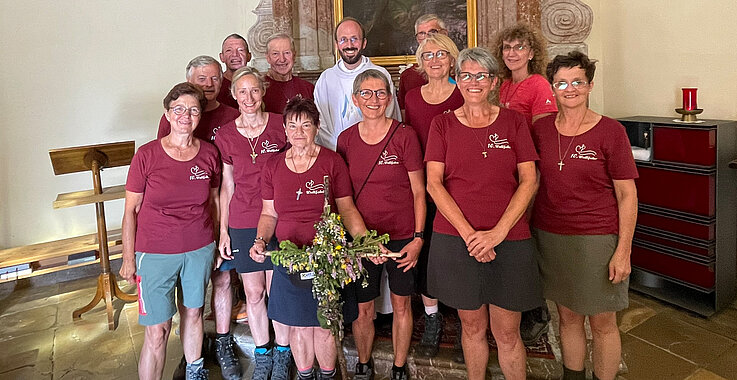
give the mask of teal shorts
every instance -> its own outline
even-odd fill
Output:
[[[206,292],[213,266],[215,250],[215,243],[213,242],[199,249],[177,254],[163,254],[136,252],[136,263],[139,309],[139,324],[147,326],[159,324],[170,320],[177,311],[175,289],[180,286],[182,304],[188,308],[199,308],[203,306]]]

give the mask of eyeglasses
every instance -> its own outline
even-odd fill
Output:
[[[200,108],[196,107],[192,107],[188,108],[184,106],[180,105],[178,105],[171,108],[171,109],[174,113],[176,115],[180,116],[188,112],[193,116],[198,116],[202,113],[201,112]]]
[[[385,89],[373,90],[366,89],[358,90],[358,94],[362,99],[367,100],[371,99],[374,94],[376,95],[377,99],[382,100],[386,99],[388,97],[388,93]]]
[[[359,38],[355,36],[349,38],[343,37],[342,37],[336,42],[340,45],[344,45],[348,43],[349,41],[352,45],[359,42]]]
[[[487,72],[472,73],[466,72],[462,72],[458,75],[458,79],[463,82],[470,82],[472,78],[477,82],[481,82],[489,79],[493,77],[493,75]]]
[[[509,45],[503,45],[502,50],[505,53],[509,53],[510,51],[521,52],[529,48],[530,47],[524,44],[518,44],[513,46]]]
[[[419,32],[415,34],[415,37],[421,39],[425,39],[427,36],[438,33],[440,31],[437,29],[431,29],[426,32]]]
[[[434,58],[441,60],[447,57],[449,53],[448,51],[444,50],[439,50],[436,52],[424,52],[420,54],[421,58],[425,61],[430,61]]]
[[[557,90],[562,91],[567,89],[569,85],[569,83],[565,81],[559,81],[552,84],[552,87]],[[588,85],[588,81],[573,80],[575,81],[570,82],[570,86],[571,86],[576,89]]]

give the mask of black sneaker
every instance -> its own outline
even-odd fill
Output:
[[[271,380],[287,380],[291,379],[290,372],[292,365],[292,353],[290,349],[283,351],[278,350],[277,348],[273,348],[272,351],[273,354],[272,359],[273,363],[271,375]]]
[[[423,333],[419,347],[418,346],[416,352],[419,356],[428,357],[434,357],[437,355],[439,348],[439,344],[443,326],[443,316],[438,312],[431,315],[425,314],[425,329]]]
[[[453,349],[452,354],[453,352],[452,359],[453,361],[460,364],[464,364],[465,362],[462,345],[462,325],[459,317],[456,322],[456,335]]]
[[[208,374],[208,370],[204,368],[203,363],[201,363],[198,365],[187,364],[186,369],[186,380],[208,380],[209,378]]]
[[[238,357],[235,354],[233,348],[234,342],[232,334],[228,334],[227,336],[220,337],[215,339],[215,353],[217,362],[221,369],[222,378],[226,380],[240,380],[242,376],[242,372]]]
[[[254,359],[255,365],[253,374],[251,380],[268,380],[272,372],[273,364],[273,349],[266,350],[265,352],[258,352],[264,350],[257,348],[254,352]]]
[[[186,378],[186,368],[187,364],[186,360],[184,356],[182,356],[181,360],[174,372],[173,375],[172,380],[185,380]]]
[[[357,362],[355,368],[355,372],[353,380],[374,380],[374,365],[373,358],[371,358],[367,364],[362,364],[359,362]]]
[[[548,331],[548,327],[550,316],[548,308],[545,303],[543,306],[529,311],[523,312],[521,317],[520,332],[522,340],[525,345],[530,345],[536,342]]]
[[[403,367],[399,367],[393,366],[391,374],[391,380],[408,380],[409,376],[407,372],[407,368],[406,363]]]

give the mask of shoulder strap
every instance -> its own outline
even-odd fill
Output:
[[[393,136],[397,130],[405,124],[403,122],[399,122],[390,135],[382,149],[380,150],[379,155],[370,170],[363,183],[355,196],[354,200],[357,200],[362,192],[370,176],[380,160],[383,153],[387,147]]]

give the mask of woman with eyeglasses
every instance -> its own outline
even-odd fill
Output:
[[[533,136],[539,155],[540,188],[534,204],[533,229],[539,253],[538,257],[545,298],[556,302],[560,320],[560,330],[565,379],[585,379],[586,336],[583,323],[588,315],[593,335],[594,379],[614,379],[617,373],[621,354],[621,343],[615,312],[628,307],[628,277],[630,273],[630,254],[637,213],[637,197],[634,179],[638,176],[628,137],[623,126],[616,121],[598,114],[587,107],[589,95],[593,87],[595,63],[582,53],[574,51],[566,55],[558,55],[547,67],[547,77],[551,81],[560,112],[539,120],[534,124]]]
[[[495,55],[498,61],[504,63],[500,74],[502,81],[499,91],[499,104],[503,107],[517,111],[525,115],[529,125],[536,120],[557,111],[557,109],[549,83],[542,74],[547,62],[546,42],[529,24],[519,23],[501,31],[497,37],[495,47]]]
[[[499,66],[491,53],[482,47],[460,51],[455,67],[458,86],[465,103],[453,112],[444,113],[432,120],[425,157],[427,168],[427,188],[439,211],[435,218],[428,267],[428,291],[442,302],[459,310],[463,331],[462,342],[468,378],[472,380],[484,379],[489,353],[486,331],[489,326],[498,346],[498,356],[501,369],[506,379],[525,379],[526,355],[519,331],[521,312],[540,306],[543,301],[534,249],[525,212],[537,188],[535,162],[538,158],[526,122],[521,114],[493,104]]]
[[[405,100],[405,122],[414,127],[419,137],[423,152],[425,151],[431,122],[437,115],[455,110],[463,105],[464,100],[455,82],[450,75],[458,55],[458,50],[455,44],[447,35],[436,33],[427,35],[420,45],[416,53],[418,65],[417,69],[427,77],[428,83],[420,87],[414,88],[407,93]],[[426,203],[427,215],[424,227],[425,240],[418,264],[418,289],[421,294],[424,307],[425,328],[417,352],[420,356],[431,357],[437,356],[443,323],[443,317],[438,308],[438,301],[427,290],[427,263],[432,232],[432,225],[437,209],[433,200],[429,196]],[[463,356],[462,352],[454,352],[455,361],[463,361]]]
[[[413,324],[411,305],[411,295],[415,292],[416,274],[415,268],[423,243],[423,228],[425,221],[425,192],[424,167],[420,143],[412,127],[385,116],[385,111],[392,98],[389,81],[379,70],[369,69],[358,75],[354,80],[352,100],[363,116],[363,120],[344,131],[338,138],[337,150],[347,163],[354,191],[354,201],[368,228],[377,230],[380,234],[389,233],[390,241],[384,246],[389,250],[403,254],[400,258],[389,260],[382,258],[363,259],[363,264],[368,272],[368,288],[356,287],[359,315],[353,323],[353,333],[358,354],[354,380],[373,379],[373,361],[371,357],[374,335],[374,300],[380,295],[382,270],[387,270],[390,293],[390,299],[393,309],[392,341],[394,350],[392,379],[407,379],[409,375],[406,364],[411,340]]]
[[[214,145],[204,142],[193,135],[206,104],[205,94],[198,86],[185,82],[174,86],[164,99],[165,115],[171,126],[169,134],[140,147],[131,161],[126,184],[126,195],[122,225],[123,257],[120,275],[129,282],[138,284],[139,323],[145,327],[138,369],[140,379],[162,378],[166,356],[166,348],[173,317],[177,310],[175,291],[180,283],[181,300],[180,317],[181,338],[186,364],[186,378],[191,379],[207,379],[207,371],[203,366],[202,354],[203,326],[202,310],[216,252],[214,233],[218,218],[218,190],[220,183],[220,161],[218,151]]]

